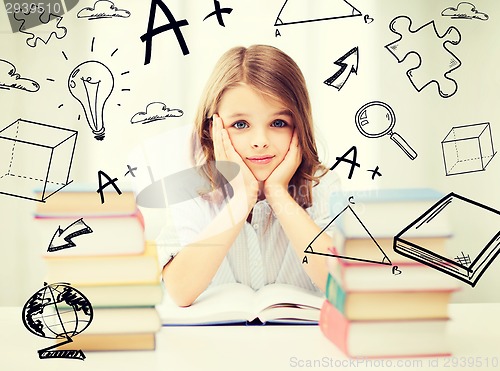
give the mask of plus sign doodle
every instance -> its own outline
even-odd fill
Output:
[[[372,176],[371,179],[374,180],[375,178],[375,176],[382,176],[382,175],[379,171],[379,166],[376,166],[376,168],[371,170],[370,169],[366,171],[372,172]]]
[[[231,8],[222,8],[221,10],[220,3],[218,0],[214,0],[214,4],[215,10],[207,15],[203,20],[204,21],[210,17],[216,15],[219,25],[225,27],[224,21],[222,17],[222,13],[231,14],[233,9]]]
[[[129,165],[127,165],[128,171],[123,175],[126,176],[129,174],[133,176],[131,177],[135,177],[135,175],[134,171],[138,170],[137,169],[137,167],[132,167]]]

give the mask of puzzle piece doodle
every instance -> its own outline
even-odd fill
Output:
[[[407,71],[407,75],[416,90],[419,92],[432,82],[436,83],[440,96],[444,98],[450,97],[455,94],[458,89],[458,85],[456,81],[448,76],[449,74],[461,66],[461,62],[448,48],[448,44],[457,45],[461,39],[461,35],[458,29],[454,27],[449,27],[445,33],[440,35],[437,30],[433,20],[414,30],[412,27],[412,20],[406,16],[398,16],[391,21],[389,27],[392,32],[400,36],[398,39],[385,46],[396,58],[399,63],[403,62],[409,54],[414,54],[418,59],[417,65]]]
[[[36,47],[38,39],[46,45],[54,34],[57,39],[61,39],[65,37],[67,33],[67,29],[59,25],[62,20],[62,17],[51,13],[47,16],[45,16],[46,20],[41,19],[43,18],[46,12],[38,13],[36,8],[34,11],[29,13],[19,12],[14,14],[15,19],[22,22],[19,28],[19,31],[30,36],[26,41],[27,45],[33,48]],[[32,20],[36,16],[40,21],[34,23]],[[35,27],[31,28],[26,26],[32,24],[39,24]]]

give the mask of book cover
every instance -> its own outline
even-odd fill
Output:
[[[389,265],[361,262],[354,261],[340,258],[329,258],[326,261],[328,271],[342,286],[345,291],[411,291],[434,290],[456,290],[460,285],[456,280],[413,260],[407,263],[398,263],[397,267]]]
[[[154,307],[132,307],[128,308],[94,308],[93,318],[92,322],[83,334],[87,335],[116,334],[157,333],[161,328],[161,323],[159,315]]]
[[[139,307],[152,306],[161,303],[163,296],[163,287],[161,281],[144,284],[125,284],[103,285],[71,285],[76,289],[83,293],[90,302],[94,308],[99,307]]]
[[[464,282],[474,287],[478,281],[500,252],[500,211],[452,192],[442,198],[395,236],[393,247],[396,252],[435,269]],[[432,230],[434,225],[450,220],[453,216],[459,216],[467,219],[467,231],[459,231],[464,235],[469,235],[474,237],[473,243],[463,243],[459,240],[455,240],[448,245],[446,255],[434,250],[431,246],[421,245],[412,238],[416,234],[425,234],[427,230]]]
[[[47,245],[42,252],[43,256],[47,258],[69,256],[92,256],[141,254],[144,250],[145,242],[145,232],[144,219],[141,213],[137,208],[132,214],[110,215],[101,216],[97,215],[87,216],[83,218],[76,216],[66,216],[62,217],[35,215],[35,220],[38,233],[43,240],[48,240]],[[80,220],[81,226],[76,226]],[[86,233],[81,233],[84,227]]]
[[[366,228],[374,238],[382,237],[391,238],[405,226],[405,220],[411,219],[413,215],[421,213],[430,207],[444,195],[434,189],[420,188],[412,188],[410,189],[380,189],[354,192],[353,195],[346,193],[332,193],[330,200],[330,214],[335,221],[336,226],[341,230],[344,235],[350,238],[366,238]],[[425,235],[418,233],[419,237],[444,236],[451,235],[449,225],[445,223],[441,224],[436,223],[433,229],[428,229]],[[345,206],[349,206],[351,212],[344,212]]]
[[[133,213],[137,207],[135,195],[133,191],[129,189],[120,189],[121,194],[118,194],[112,187],[102,190],[106,201],[102,204],[100,196],[96,189],[95,185],[79,183],[71,183],[71,184],[54,194],[50,196],[50,202],[41,203],[37,203],[35,209],[36,214],[42,216],[72,216],[76,214],[80,216],[105,215],[109,216]],[[40,195],[43,190],[35,190],[35,195]]]
[[[355,257],[362,258],[369,261],[376,261],[381,259],[380,251],[374,246],[374,241],[370,238],[363,238],[359,237],[353,238],[346,236],[340,231],[336,235],[337,241],[336,245],[341,256]],[[393,248],[394,236],[390,237],[377,237],[376,241],[387,256],[393,265],[397,264],[414,262],[414,260],[397,253]],[[446,254],[446,247],[449,242],[451,237],[447,236],[423,237],[414,237],[413,240],[417,245],[425,245],[432,248],[432,250],[442,254]]]
[[[349,357],[410,357],[433,356],[449,356],[451,352],[447,337],[447,329],[448,319],[422,320],[354,321],[350,321],[326,299],[321,307],[319,326],[323,334],[336,346]]]
[[[75,286],[92,285],[111,285],[140,284],[157,283],[160,279],[160,270],[158,261],[156,245],[153,241],[149,241],[146,245],[144,253],[137,255],[90,256],[76,257],[56,257],[44,258],[44,262],[46,269],[45,282],[68,282]]]
[[[80,349],[84,351],[120,351],[143,350],[154,350],[156,345],[156,334],[153,332],[149,333],[105,334],[88,334],[84,333],[73,337],[72,342],[57,347],[58,350],[73,349]]]
[[[349,320],[391,320],[402,319],[423,319],[448,318],[448,305],[452,295],[455,290],[442,290],[428,289],[424,291],[407,291],[403,290],[393,291],[345,291],[333,276],[329,274],[327,280],[325,294],[328,301],[332,304]]]

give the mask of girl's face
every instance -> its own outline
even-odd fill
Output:
[[[228,133],[234,148],[254,175],[258,181],[265,181],[276,167],[281,163],[288,151],[293,133],[294,125],[290,112],[280,101],[271,98],[258,92],[246,84],[241,84],[226,91],[221,98],[218,112]]]

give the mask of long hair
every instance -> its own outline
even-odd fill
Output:
[[[319,161],[315,141],[310,100],[304,77],[296,63],[286,54],[277,48],[266,45],[254,45],[247,48],[243,47],[235,47],[227,51],[221,56],[208,80],[200,101],[199,107],[195,119],[195,125],[193,133],[193,160],[195,165],[202,166],[203,170],[211,185],[212,190],[223,188],[224,181],[215,169],[215,158],[213,144],[210,132],[210,119],[217,111],[223,95],[227,90],[239,84],[244,83],[264,94],[283,103],[291,113],[298,137],[299,145],[302,151],[302,160],[297,170],[290,180],[288,191],[298,204],[304,208],[311,206],[312,202],[312,186],[319,182],[319,178],[328,171]]]

